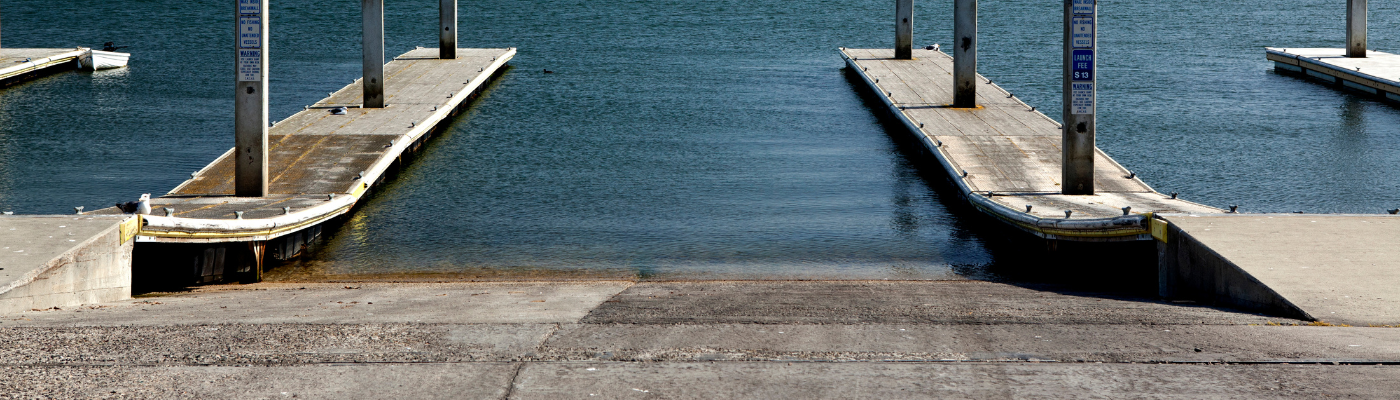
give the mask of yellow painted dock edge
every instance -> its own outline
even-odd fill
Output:
[[[135,238],[140,231],[143,220],[138,216],[133,218],[129,218],[123,221],[120,225],[120,243],[123,244]]]
[[[1150,229],[1152,237],[1158,241],[1165,243],[1168,243],[1168,228],[1170,224],[1168,221],[1155,218],[1149,218]]]

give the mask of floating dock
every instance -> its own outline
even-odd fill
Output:
[[[1379,325],[1400,325],[1400,249],[1395,246],[1395,239],[1400,237],[1400,216],[1378,215],[1233,214],[1208,216],[1190,215],[1162,215],[1166,227],[1159,258],[1159,295],[1170,298],[1190,298],[1297,318],[1358,326]]]
[[[438,48],[420,48],[404,54],[385,65],[385,108],[361,108],[363,91],[359,80],[269,128],[269,195],[264,197],[234,197],[233,148],[167,194],[151,200],[152,215],[143,215],[137,243],[198,244],[192,247],[197,281],[224,281],[223,274],[240,272],[258,274],[250,280],[258,280],[265,252],[283,260],[300,252],[302,246],[319,235],[320,224],[346,213],[408,152],[418,149],[437,127],[471,99],[517,54],[515,49],[458,49],[456,59],[440,59]],[[98,214],[120,214],[116,207],[93,211]],[[338,115],[334,110],[344,107],[344,114]],[[226,264],[236,270],[224,271]]]
[[[1379,97],[1396,102],[1400,102],[1400,55],[1371,50],[1366,51],[1366,57],[1346,57],[1346,49],[1340,48],[1266,48],[1266,58],[1273,62],[1277,71],[1299,74],[1333,85],[1339,85],[1347,89]]]
[[[13,315],[34,309],[64,308],[81,304],[117,301],[130,298],[132,286],[131,271],[133,239],[139,226],[137,219],[131,216],[22,216],[0,215],[0,315]]]
[[[75,69],[79,67],[78,58],[91,50],[87,48],[78,47],[66,49],[18,48],[0,48],[0,85],[7,85],[31,77],[69,69]]]
[[[1095,151],[1095,195],[1061,195],[1061,125],[979,75],[976,108],[950,108],[953,95],[953,57],[938,51],[913,49],[913,60],[894,59],[893,49],[841,49],[841,53],[851,71],[859,75],[880,100],[909,129],[940,162],[961,194],[980,211],[1044,239],[1076,241],[1144,241],[1153,239],[1149,221],[1154,213],[1214,214],[1224,211],[1157,192],[1100,150]]]

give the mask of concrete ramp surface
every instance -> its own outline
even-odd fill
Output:
[[[131,269],[132,239],[139,228],[139,219],[129,216],[95,216],[74,215],[70,216],[0,216],[0,315],[11,315],[34,309],[44,309],[127,299],[131,294]]]
[[[1377,325],[1400,325],[1400,245],[1400,217],[1387,215],[1337,215],[1260,214],[1256,215],[1173,215],[1164,217],[1171,224],[1161,264],[1162,294],[1168,297],[1209,297],[1218,302],[1287,315],[1291,306],[1296,316],[1328,322],[1360,326]]]

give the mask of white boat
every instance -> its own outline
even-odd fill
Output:
[[[90,50],[79,58],[79,62],[84,69],[95,70],[111,69],[125,67],[127,64],[130,53],[126,53],[96,50]]]

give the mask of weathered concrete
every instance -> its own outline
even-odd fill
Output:
[[[0,315],[13,315],[24,311],[121,300],[131,298],[131,269],[132,239],[136,227],[131,216],[75,216],[0,216]]]
[[[511,398],[823,398],[980,398],[991,399],[1022,398],[1269,398],[1343,396],[1367,398],[1394,397],[1393,390],[1377,382],[1395,379],[1396,367],[1352,366],[1343,368],[1314,366],[1226,366],[1099,364],[1050,365],[1046,364],[852,363],[703,363],[621,364],[588,363],[584,364],[529,364],[521,371]]]
[[[1387,385],[1400,371],[1393,363],[1400,362],[1400,329],[1296,325],[1302,322],[1192,305],[1063,290],[1056,287],[969,281],[767,281],[657,282],[577,282],[264,284],[212,287],[114,303],[25,313],[0,319],[0,397],[209,398],[467,398],[774,397],[781,398],[950,397],[970,398],[1063,397],[1243,398],[1351,396],[1369,398],[1392,396]]]
[[[1167,242],[1160,244],[1159,272],[1160,294],[1172,298],[1189,298],[1301,318],[1353,325],[1400,325],[1400,250],[1393,243],[1400,234],[1400,217],[1385,215],[1324,215],[1268,214],[1255,215],[1206,216],[1174,215],[1165,217],[1169,224]]]
[[[214,324],[230,322],[261,323],[547,323],[576,322],[605,300],[630,286],[631,282],[602,281],[598,282],[554,283],[355,283],[351,284],[279,283],[201,287],[190,292],[161,295],[147,295],[133,301],[114,303],[70,313],[34,313],[25,315],[28,325],[139,325]]]

